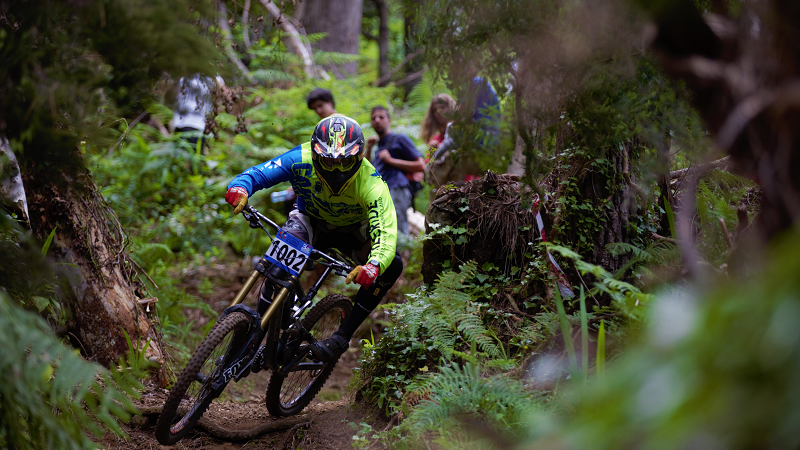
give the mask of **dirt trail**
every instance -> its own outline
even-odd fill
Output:
[[[137,405],[144,415],[134,418],[129,424],[122,424],[130,439],[125,441],[108,434],[101,443],[105,449],[135,450],[168,448],[189,449],[234,449],[249,448],[278,449],[287,448],[298,449],[352,449],[352,438],[357,431],[350,423],[357,424],[363,421],[372,421],[363,410],[352,406],[347,390],[358,359],[358,351],[352,348],[340,360],[321,392],[301,414],[289,418],[277,419],[271,416],[266,409],[264,394],[270,375],[269,371],[252,374],[238,383],[231,383],[220,398],[212,403],[202,419],[205,423],[199,425],[185,438],[173,447],[162,446],[156,441],[154,433],[158,413],[167,395],[167,391],[149,384]],[[277,431],[262,434],[257,432],[270,426],[280,427]]]
[[[349,350],[343,355],[322,390],[302,413],[291,418],[277,419],[268,414],[265,404],[265,393],[270,374],[269,370],[253,374],[238,382],[229,384],[220,398],[212,402],[201,423],[185,438],[173,447],[162,446],[155,439],[155,423],[168,391],[148,383],[137,405],[144,415],[135,417],[128,424],[121,424],[130,439],[122,440],[108,433],[100,443],[106,449],[132,450],[169,448],[186,449],[239,449],[244,448],[283,449],[352,449],[352,438],[356,433],[356,424],[366,421],[383,428],[384,424],[372,414],[352,404],[347,392],[360,351],[356,337]],[[183,271],[181,284],[188,292],[201,298],[219,313],[227,306],[250,272],[249,264],[214,265]],[[210,282],[215,286],[228,285],[223,289],[203,292],[201,286]],[[277,431],[262,434],[257,431],[276,426]],[[195,323],[203,324],[197,317]]]

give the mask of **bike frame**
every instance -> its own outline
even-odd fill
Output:
[[[314,342],[314,337],[301,325],[300,316],[313,305],[313,300],[322,284],[332,272],[344,277],[352,270],[352,266],[346,262],[317,250],[313,249],[309,258],[315,257],[315,263],[326,266],[324,273],[309,291],[304,295],[298,276],[289,274],[286,280],[274,276],[270,271],[272,264],[263,257],[256,263],[253,271],[243,286],[220,316],[219,321],[232,312],[240,312],[251,318],[250,331],[245,341],[233,355],[227,353],[221,376],[211,384],[212,392],[218,395],[232,379],[238,381],[249,373],[260,344],[267,332],[269,323],[290,295],[295,292],[301,306],[294,305],[294,312],[290,318],[293,323],[288,327],[300,331],[299,336],[290,342],[288,329],[283,331],[279,339],[265,343],[267,354],[271,356],[265,363],[274,371],[280,371],[285,374],[296,370],[312,370],[324,368],[324,363],[299,363],[306,355],[301,352],[289,361],[283,361],[286,350],[298,348],[303,341]],[[242,303],[262,276],[281,288],[273,296],[272,302],[263,316],[252,308]],[[244,218],[249,221],[251,228],[261,228],[269,237],[273,239],[262,223],[266,222],[277,230],[281,227],[249,205],[243,211]],[[308,259],[299,271],[301,275],[305,271]],[[282,329],[279,316],[277,325]]]

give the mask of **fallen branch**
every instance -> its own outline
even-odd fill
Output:
[[[238,57],[232,46],[232,33],[228,25],[227,12],[224,2],[219,2],[219,9],[218,24],[223,35],[223,46],[228,57],[242,72],[250,82],[255,82],[255,79],[247,68]]]
[[[286,44],[288,49],[299,56],[303,63],[305,73],[308,77],[313,78],[321,77],[326,79],[329,78],[325,72],[318,69],[313,61],[312,54],[310,47],[305,44],[298,29],[289,17],[283,14],[277,5],[270,0],[259,0],[262,4],[273,17],[275,21],[286,34]]]
[[[169,132],[165,126],[156,118],[153,116],[151,116],[149,121],[146,124],[158,130],[162,136],[166,137],[170,136]]]
[[[727,170],[730,162],[730,157],[727,156],[712,162],[670,172],[670,179],[674,179],[686,176],[691,172],[695,172],[695,171],[703,173],[714,169]]]
[[[399,70],[412,59],[416,56],[420,54],[422,50],[420,49],[406,56],[403,61],[402,61],[390,71],[385,75],[379,78],[374,84],[375,86],[379,86],[383,83],[387,81]]]
[[[677,240],[663,236],[660,235],[654,232],[652,234],[651,232],[651,237],[656,240],[661,240],[674,244],[678,244]]]
[[[266,422],[249,430],[231,430],[223,427],[206,417],[201,417],[197,423],[197,425],[213,437],[230,442],[239,442],[252,440],[262,435],[275,432],[289,430],[299,425],[309,425],[313,422],[306,417],[298,417],[279,419]],[[143,416],[159,416],[162,410],[162,406],[151,406],[149,407],[143,407],[139,409]]]
[[[407,83],[419,78],[421,78],[424,73],[427,69],[423,69],[410,75],[402,79],[395,83],[395,86],[399,86]]]
[[[727,243],[729,250],[733,248],[733,244],[731,236],[728,230],[724,219],[720,217],[718,219],[722,233]]]

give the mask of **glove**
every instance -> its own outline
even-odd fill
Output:
[[[367,264],[355,267],[346,278],[346,283],[355,283],[359,284],[365,288],[368,288],[372,285],[379,274],[380,268],[372,264]]]
[[[247,192],[244,188],[237,186],[228,189],[225,198],[226,202],[234,207],[234,215],[239,214],[242,210],[247,204],[248,200],[248,196]]]

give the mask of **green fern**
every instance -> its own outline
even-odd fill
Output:
[[[415,388],[428,393],[428,399],[421,402],[418,406],[398,428],[394,433],[406,438],[402,440],[396,440],[396,444],[409,445],[413,448],[423,448],[434,443],[450,448],[463,448],[476,438],[469,435],[468,428],[463,419],[471,416],[484,422],[506,439],[522,436],[528,428],[524,418],[529,414],[542,408],[544,394],[526,390],[522,383],[501,375],[490,377],[483,377],[479,366],[468,362],[462,366],[455,364],[443,366],[440,372]]]
[[[63,449],[97,449],[89,434],[99,439],[107,429],[118,435],[125,435],[117,422],[117,418],[126,420],[136,411],[128,395],[135,396],[142,387],[137,378],[145,374],[127,369],[107,371],[97,364],[86,362],[52,335],[46,323],[39,317],[13,305],[0,292],[0,344],[4,349],[0,354],[0,373],[8,375],[0,385],[0,447],[22,449],[56,448]],[[121,367],[128,367],[128,362],[122,362]]]
[[[570,249],[547,242],[543,243],[548,249],[573,260],[576,267],[583,275],[590,274],[594,276],[595,280],[587,295],[592,296],[601,293],[607,294],[613,300],[613,306],[627,317],[638,320],[642,318],[643,306],[652,301],[654,295],[641,292],[639,288],[630,283],[621,280],[600,266],[583,261],[579,255]]]
[[[160,243],[145,243],[142,244],[132,252],[131,256],[144,270],[149,271],[158,261],[169,261],[174,259],[174,254],[168,246]]]
[[[495,344],[483,322],[478,316],[464,313],[460,315],[460,320],[457,326],[458,331],[464,336],[468,343],[475,342],[489,357],[497,357],[501,356],[501,352]]]
[[[754,186],[752,182],[741,177],[721,170],[713,170],[704,176],[697,185],[697,223],[700,236],[699,245],[703,252],[705,257],[712,265],[717,266],[726,262],[729,249],[727,241],[723,234],[719,221],[723,219],[729,232],[733,231],[738,223],[736,208]]]
[[[504,368],[509,366],[509,357],[497,343],[493,333],[484,322],[485,313],[481,311],[482,304],[477,302],[473,292],[476,288],[468,283],[477,274],[476,263],[471,262],[461,266],[460,272],[444,272],[432,290],[421,290],[409,296],[407,303],[396,305],[394,325],[388,329],[380,341],[372,348],[366,350],[357,382],[367,402],[384,404],[382,399],[389,399],[385,411],[388,416],[400,408],[400,398],[387,393],[403,392],[408,385],[417,382],[419,377],[425,377],[425,371],[432,370],[427,366],[444,361],[466,362],[477,366],[493,360],[502,360],[491,367]]]

